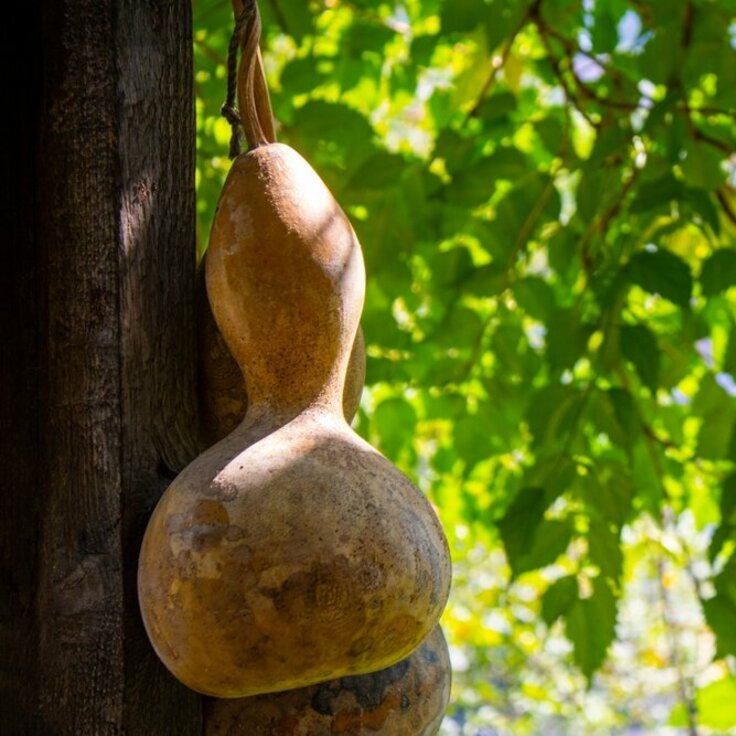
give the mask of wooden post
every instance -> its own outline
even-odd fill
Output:
[[[5,248],[0,295],[3,316],[0,322],[0,427],[3,443],[0,459],[0,721],[7,734],[200,734],[200,698],[176,682],[156,659],[142,631],[135,590],[138,548],[148,514],[168,482],[196,452],[196,421],[193,310],[195,257],[194,138],[190,0],[44,0],[19,6],[22,20],[4,24],[3,63],[11,82],[5,118],[14,128],[6,143],[0,197]]]

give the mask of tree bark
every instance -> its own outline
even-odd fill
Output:
[[[136,596],[137,553],[148,514],[172,476],[196,454],[196,426],[193,309],[195,256],[194,149],[190,3],[186,0],[162,2],[123,0],[46,0],[23,8],[22,39],[7,38],[5,66],[19,87],[10,116],[17,126],[3,157],[2,218],[8,241],[2,288],[0,428],[2,432],[0,515],[0,723],[9,734],[195,734],[201,731],[200,698],[177,683],[156,659],[142,630]]]

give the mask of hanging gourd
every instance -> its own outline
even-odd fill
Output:
[[[452,673],[447,644],[439,624],[409,657],[386,669],[373,673],[342,678],[295,690],[234,699],[210,698],[204,704],[204,736],[293,736],[300,734],[362,733],[367,730],[387,736],[434,736],[439,728],[449,701]],[[198,387],[202,441],[208,446],[228,435],[243,419],[248,403],[246,386],[238,367],[224,343],[212,315],[205,289],[204,272],[201,268],[198,274],[197,315],[199,358],[199,374]],[[360,329],[352,350],[343,397],[343,412],[347,422],[351,422],[357,410],[365,373],[365,353]]]
[[[248,380],[248,409],[240,426],[190,464],[167,489],[150,519],[140,555],[139,594],[144,623],[155,650],[171,672],[190,688],[219,697],[238,697],[279,691],[388,668],[414,651],[438,621],[449,593],[450,563],[446,540],[433,509],[408,478],[350,429],[343,415],[342,402],[347,368],[362,308],[365,279],[361,249],[349,221],[317,174],[296,151],[275,141],[259,53],[260,19],[254,3],[249,6],[239,81],[239,104],[250,149],[235,160],[224,186],[213,223],[207,257],[207,289],[215,320],[228,348]]]

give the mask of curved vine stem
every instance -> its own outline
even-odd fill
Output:
[[[231,157],[235,157],[240,151],[238,129],[242,125],[249,147],[253,148],[276,141],[275,127],[259,43],[261,35],[261,18],[256,0],[233,0],[233,6],[236,22],[228,59],[228,100],[221,111],[233,128],[233,138],[231,142]],[[241,59],[237,71],[237,78],[235,82],[235,56],[239,44],[241,51]],[[233,110],[235,94],[234,85],[237,89],[238,111]]]

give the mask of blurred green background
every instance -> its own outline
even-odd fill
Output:
[[[443,623],[451,645],[454,670],[453,696],[443,735],[736,734],[736,159],[736,0],[406,0],[402,2],[261,0],[264,54],[280,139],[300,151],[324,178],[354,223],[365,252],[368,280],[364,318],[369,374],[356,429],[412,477],[438,508],[454,553],[454,589]],[[229,128],[218,112],[225,95],[225,61],[233,14],[228,0],[194,0],[198,151],[198,238],[201,253],[226,171]]]

